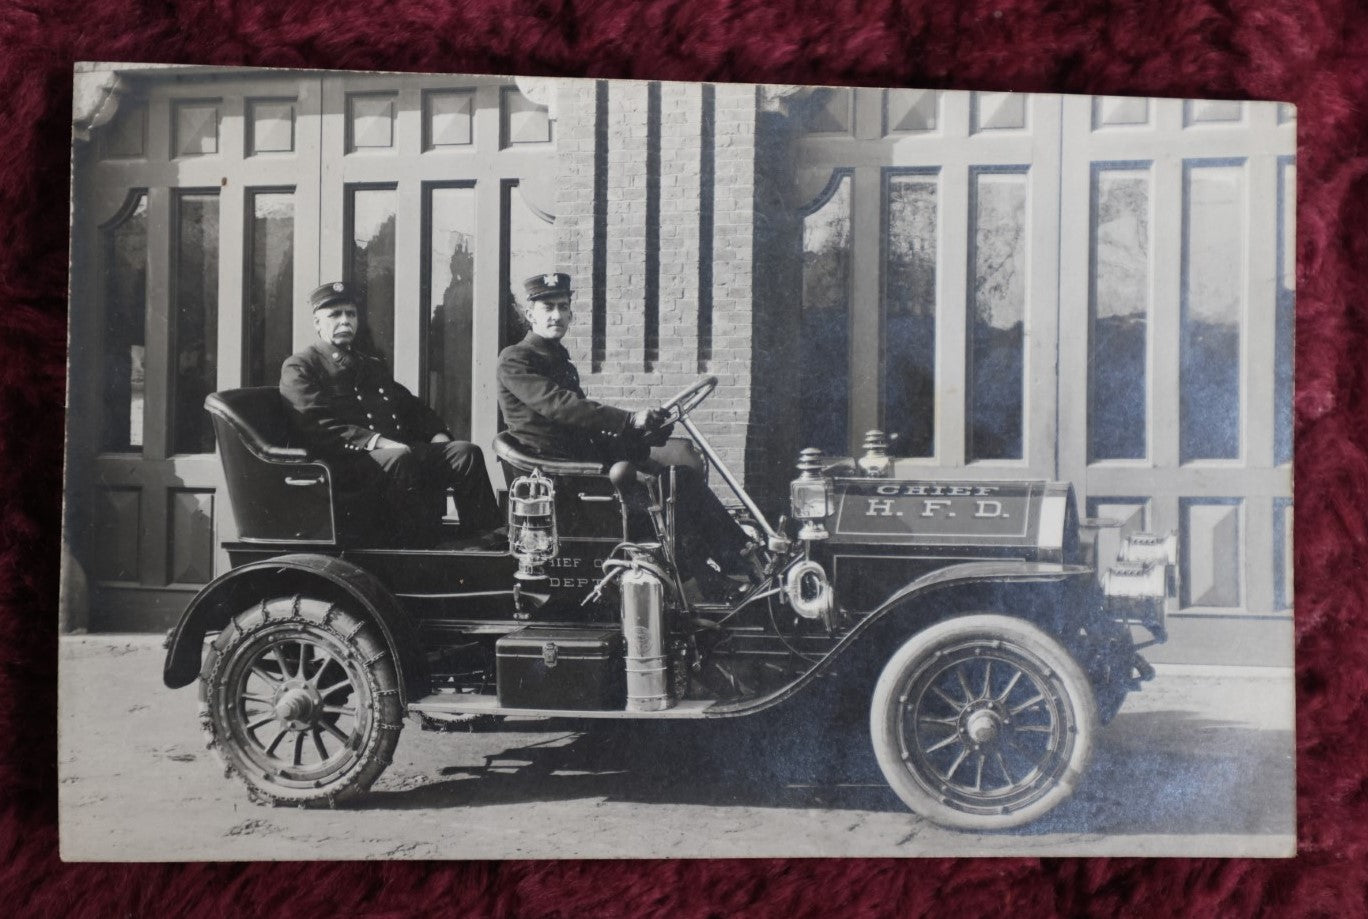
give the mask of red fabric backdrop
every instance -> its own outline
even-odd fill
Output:
[[[1368,632],[1364,628],[1368,534],[1368,434],[1362,425],[1368,332],[1368,234],[1360,231],[1368,199],[1368,12],[1350,0],[886,0],[646,0],[622,4],[599,0],[397,0],[389,4],[252,0],[0,0],[0,412],[0,890],[13,910],[42,915],[404,915],[438,908],[459,915],[874,915],[952,910],[963,915],[1254,913],[1264,908],[1297,915],[1364,915],[1368,868]],[[1006,90],[1283,99],[1299,105],[1296,523],[1299,858],[1288,861],[1192,860],[830,860],[65,866],[56,857],[55,636],[63,426],[71,64],[80,59],[738,81],[831,82]]]

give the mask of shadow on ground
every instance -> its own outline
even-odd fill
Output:
[[[618,802],[904,812],[904,806],[885,784],[871,749],[865,714],[813,696],[772,712],[740,719],[703,722],[554,721],[503,723],[489,739],[507,738],[507,747],[478,764],[456,762],[436,770],[437,781],[401,790],[373,792],[361,806],[370,809],[476,807],[510,803],[598,798]],[[1098,733],[1092,764],[1074,796],[1045,818],[1014,833],[1211,834],[1285,834],[1293,824],[1294,801],[1291,733],[1256,729],[1175,710],[1122,714]],[[519,742],[521,733],[536,731],[537,742]]]

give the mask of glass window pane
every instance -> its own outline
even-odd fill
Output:
[[[291,192],[259,192],[251,195],[249,234],[247,245],[248,273],[246,284],[247,301],[244,312],[244,385],[254,386],[274,384],[279,378],[281,364],[292,352],[294,244],[294,200]]]
[[[1244,177],[1243,166],[1223,165],[1191,165],[1185,170],[1182,314],[1180,349],[1181,402],[1180,449],[1182,461],[1237,458],[1240,453],[1240,360],[1245,240]]]
[[[1278,230],[1278,268],[1275,343],[1275,380],[1274,403],[1275,429],[1275,463],[1282,464],[1293,462],[1293,354],[1295,295],[1295,221],[1296,167],[1292,160],[1284,160],[1280,165],[1279,177]]]
[[[427,352],[427,398],[430,405],[447,424],[457,439],[468,439],[470,432],[473,300],[474,296],[475,190],[471,187],[435,187],[429,189],[427,237],[429,241],[428,266],[424,280],[424,302],[429,304]]]
[[[176,318],[172,434],[172,453],[209,453],[214,451],[213,431],[203,405],[205,397],[217,388],[216,356],[217,346],[219,252],[219,199],[216,193],[193,192],[181,194],[177,199],[175,241],[176,249],[174,306]]]
[[[508,302],[525,302],[523,280],[536,274],[557,271],[555,227],[550,217],[532,208],[520,188],[509,184],[505,189],[505,218],[508,228],[507,277],[503,280]],[[501,347],[521,339],[525,328],[518,319],[514,310],[505,310],[501,342]],[[588,278],[576,279],[571,279],[577,290],[576,302],[587,307],[590,301]]]
[[[892,450],[898,456],[929,457],[934,455],[935,405],[935,383],[937,227],[937,178],[925,175],[890,176],[887,185],[887,236],[885,248],[884,286],[884,429],[896,437]]]
[[[1090,460],[1145,458],[1147,450],[1147,375],[1146,370],[1150,272],[1149,241],[1149,177],[1143,170],[1099,169],[1094,172],[1092,210],[1088,412],[1089,450]]]
[[[144,371],[147,263],[147,195],[140,192],[120,220],[103,230],[104,306],[102,449],[111,452],[138,452],[143,445]]]
[[[381,356],[393,367],[394,304],[395,294],[395,235],[397,192],[393,189],[352,188],[348,190],[347,237],[350,241],[345,277],[355,284],[362,300],[362,328],[356,344]]]
[[[833,193],[821,207],[804,218],[801,320],[802,351],[800,403],[803,407],[800,436],[802,447],[816,447],[831,455],[848,455],[849,367],[849,322],[851,266],[851,180],[849,175],[841,177]]]
[[[971,187],[972,240],[968,385],[969,395],[966,453],[969,460],[1019,459],[1023,456],[1024,368],[1024,323],[1027,271],[1026,208],[1027,186],[1025,173],[975,173]]]

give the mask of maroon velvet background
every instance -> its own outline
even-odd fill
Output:
[[[1151,916],[1178,913],[1364,915],[1368,868],[1368,636],[1364,621],[1368,548],[1368,433],[1363,429],[1368,316],[1368,234],[1361,230],[1368,199],[1368,13],[1356,3],[1333,0],[997,0],[854,2],[847,0],[645,0],[621,5],[598,0],[402,0],[389,4],[247,0],[112,0],[88,5],[60,0],[0,0],[0,476],[0,893],[10,909],[36,915],[404,915],[436,908],[457,915],[861,915],[1113,913]],[[64,383],[71,63],[80,59],[778,82],[831,82],[1009,90],[1283,99],[1299,108],[1296,524],[1299,846],[1296,860],[827,860],[66,866],[56,856],[55,652]]]

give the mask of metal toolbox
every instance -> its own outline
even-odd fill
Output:
[[[625,672],[623,641],[620,630],[606,629],[525,628],[501,637],[496,643],[498,699],[501,707],[576,710],[622,709],[625,704]]]

